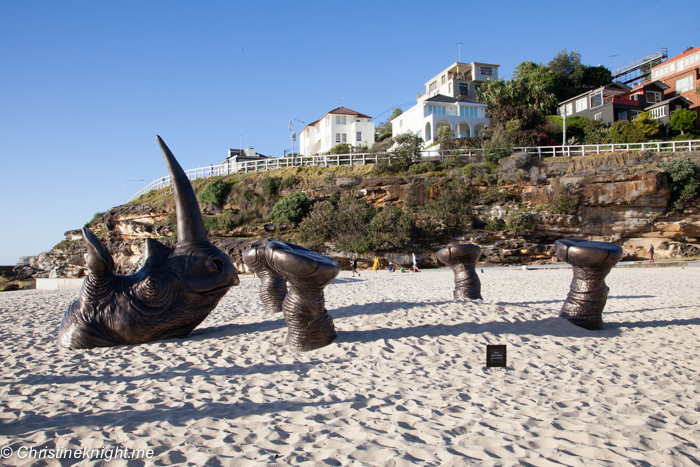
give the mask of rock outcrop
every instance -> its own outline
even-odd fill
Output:
[[[674,158],[691,158],[700,162],[700,153],[681,153],[618,153],[595,156],[549,159],[533,162],[523,156],[513,164],[503,164],[503,177],[497,188],[488,185],[494,181],[485,176],[464,180],[475,197],[494,189],[503,194],[500,199],[471,207],[475,227],[486,225],[487,221],[504,222],[514,215],[523,215],[532,220],[521,230],[485,230],[481,228],[467,229],[453,236],[448,243],[473,243],[482,246],[482,262],[490,264],[530,264],[556,261],[553,242],[567,236],[620,243],[624,251],[623,259],[647,259],[649,246],[653,244],[658,258],[700,255],[700,210],[695,207],[680,212],[669,210],[670,192],[666,174],[658,168],[658,163]],[[90,226],[113,255],[118,274],[130,274],[139,268],[145,238],[155,238],[168,245],[173,244],[172,208],[144,204],[117,206],[93,221]],[[417,177],[341,177],[301,188],[311,197],[323,198],[349,193],[377,207],[390,205],[403,207],[410,195],[412,203],[420,205],[439,197],[451,177],[431,177],[426,190],[415,190]],[[80,229],[66,232],[66,239],[50,251],[31,258],[15,268],[19,274],[37,277],[81,277],[86,274],[83,256],[85,250]],[[250,246],[264,246],[270,239],[295,241],[294,225],[269,223],[260,225],[244,225],[228,230],[212,230],[213,243],[229,255],[239,271],[248,271],[240,256]],[[439,266],[435,253],[446,244],[442,242],[410,243],[405,252],[384,252],[379,255],[383,263],[393,262],[402,265],[411,265],[411,251],[416,252],[421,267]],[[552,208],[552,199],[562,192],[568,193],[578,200],[573,212],[562,214]],[[351,253],[336,251],[332,245],[326,245],[322,252],[348,267]],[[237,210],[232,203],[219,209],[203,208],[205,214],[218,214],[223,209]],[[374,254],[358,255],[358,264],[369,266]]]

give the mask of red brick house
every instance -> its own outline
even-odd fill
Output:
[[[661,81],[669,87],[664,94],[665,99],[681,96],[691,102],[689,109],[695,111],[698,115],[698,120],[700,123],[700,95],[696,94],[696,90],[700,84],[700,47],[696,47],[663,62],[657,65],[652,68],[652,80],[656,80]]]

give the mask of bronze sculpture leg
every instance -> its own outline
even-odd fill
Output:
[[[567,298],[560,312],[560,317],[564,318],[581,327],[591,330],[599,330],[604,328],[602,313],[606,303],[609,289],[605,282],[605,278],[622,256],[622,248],[618,245],[605,242],[595,242],[571,238],[556,241],[556,250],[558,258],[572,265],[573,273],[573,278]]]
[[[282,305],[287,293],[287,288],[286,281],[283,276],[269,266],[265,257],[265,247],[252,247],[245,251],[242,256],[244,263],[261,279],[260,290],[260,297],[266,313],[271,314],[282,312]]]
[[[271,267],[286,278],[290,286],[289,290],[283,302],[282,308],[288,328],[286,343],[297,351],[309,351],[326,346],[337,337],[337,335],[332,318],[325,308],[324,289],[339,273],[340,265],[332,259],[294,244],[277,242],[273,241],[268,244],[265,250],[265,257]]]
[[[481,254],[481,250],[478,245],[468,244],[462,244],[444,248],[438,251],[437,256],[439,261],[451,267],[455,276],[455,282],[454,299],[483,299],[481,295],[481,284],[478,276],[475,270],[476,265]]]

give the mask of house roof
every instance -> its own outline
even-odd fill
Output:
[[[604,98],[609,97],[615,97],[623,95],[631,92],[631,88],[624,84],[619,82],[613,82],[606,85],[583,93],[564,101],[562,101],[558,104],[560,105],[574,101],[581,98],[583,96],[591,95],[596,93],[602,90],[603,96]]]
[[[694,104],[691,101],[686,98],[682,96],[676,96],[671,98],[657,103],[646,107],[645,111],[664,106],[669,104],[675,101],[679,100],[683,101],[690,106],[690,105]]]
[[[352,115],[360,118],[364,118],[371,119],[372,117],[355,111],[344,107],[339,107],[326,113],[322,118],[315,121],[306,125],[299,133],[303,132],[306,128],[310,127],[315,126],[328,115],[332,114],[337,115]]]
[[[642,83],[634,87],[631,92],[634,92],[644,88],[651,85],[655,85],[662,90],[666,90],[671,88],[667,85],[666,84],[659,80],[654,80],[656,81]]]
[[[487,106],[486,105],[477,101],[466,98],[456,98],[442,95],[438,94],[438,95],[432,97],[425,100],[425,102],[449,103],[467,103],[481,105]]]

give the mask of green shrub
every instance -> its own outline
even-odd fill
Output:
[[[332,240],[334,233],[334,217],[335,206],[329,201],[321,201],[314,204],[310,212],[299,224],[299,235],[301,242],[313,248],[317,248],[326,242]]]
[[[660,168],[666,171],[669,178],[669,183],[671,190],[671,202],[674,209],[680,210],[685,206],[687,202],[694,198],[697,193],[700,186],[700,168],[690,159],[677,159],[675,160],[659,164]]]
[[[272,214],[273,219],[277,222],[281,222],[299,224],[309,211],[311,203],[304,193],[300,192],[293,192],[276,203],[273,209]]]
[[[369,227],[371,238],[371,243],[376,250],[387,250],[404,247],[410,239],[411,225],[410,218],[401,210],[392,206],[385,206],[371,221]]]
[[[653,137],[660,133],[660,122],[650,116],[648,112],[641,112],[632,120],[632,125],[636,128],[642,133],[643,141],[649,141]]]
[[[507,229],[505,222],[501,219],[493,218],[493,219],[489,220],[484,227],[484,230],[493,231],[502,231]]]
[[[211,206],[215,205],[219,205],[225,199],[227,188],[226,184],[222,180],[218,179],[209,183],[205,187],[200,193],[198,197],[199,202],[204,203]]]
[[[697,118],[697,114],[693,111],[686,109],[681,109],[674,111],[671,115],[669,125],[672,130],[680,131],[682,135],[696,127],[698,122]]]
[[[547,204],[547,208],[551,213],[556,214],[573,215],[577,213],[580,202],[578,195],[574,193],[570,186],[563,185],[557,180],[552,181],[552,190]]]
[[[293,175],[290,175],[282,180],[281,185],[282,189],[289,189],[293,187],[299,183],[299,179]]]
[[[409,167],[408,173],[411,175],[419,175],[430,172],[438,170],[442,168],[440,163],[430,162],[424,162],[422,163],[414,164]]]
[[[374,209],[363,200],[357,198],[351,195],[341,197],[336,207],[335,215],[332,222],[333,230],[333,238],[337,248],[344,251],[350,251],[353,247],[353,243],[361,239],[367,235],[368,231],[368,226],[375,214]]]
[[[93,216],[91,220],[84,224],[83,228],[87,228],[92,224],[96,222],[101,218],[104,213],[96,212]]]
[[[272,177],[266,177],[261,180],[260,184],[263,192],[266,197],[269,197],[277,193],[281,182],[280,179]]]
[[[621,120],[613,123],[608,131],[608,138],[610,143],[618,144],[633,143],[645,142],[646,138],[643,131],[638,127],[634,125],[630,122],[625,120]]]
[[[344,154],[349,154],[353,152],[353,149],[351,145],[347,143],[339,143],[334,146],[330,149],[329,154],[333,155]]]

